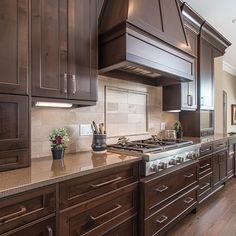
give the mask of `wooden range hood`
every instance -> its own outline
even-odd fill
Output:
[[[177,0],[105,0],[103,6],[99,19],[99,73],[110,76],[119,78],[132,80],[151,85],[160,86],[184,82],[193,81],[194,72],[194,57],[190,48],[184,27],[181,14]]]

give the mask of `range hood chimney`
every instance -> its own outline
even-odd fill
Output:
[[[142,82],[142,83],[160,86],[192,81],[194,76],[194,58],[186,34],[183,23],[180,9],[177,0],[105,0],[99,19],[99,73],[114,77]]]

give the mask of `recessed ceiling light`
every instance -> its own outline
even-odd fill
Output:
[[[236,19],[235,17],[232,21],[232,23],[236,23]]]

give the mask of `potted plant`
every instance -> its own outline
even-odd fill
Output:
[[[179,139],[183,138],[183,129],[182,125],[180,121],[176,121],[174,124],[174,129],[176,133],[176,138]]]
[[[57,160],[59,159],[63,159],[66,146],[66,144],[69,140],[69,136],[66,128],[54,128],[49,135],[49,140],[51,143],[51,149],[53,157],[53,159]]]

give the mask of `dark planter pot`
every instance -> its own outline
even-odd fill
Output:
[[[53,158],[55,160],[60,160],[64,158],[64,154],[65,150],[63,149],[51,149]]]

